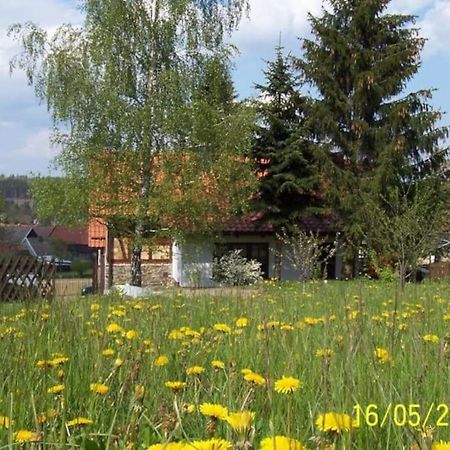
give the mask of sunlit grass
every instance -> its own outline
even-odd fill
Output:
[[[307,448],[366,449],[429,449],[433,440],[450,440],[450,413],[442,405],[450,405],[449,347],[450,298],[446,284],[410,285],[402,294],[394,286],[365,282],[309,283],[304,293],[302,286],[266,284],[249,295],[208,296],[208,292],[186,296],[180,291],[140,300],[127,300],[118,296],[81,298],[76,300],[28,304],[0,305],[0,449],[19,442],[19,430],[32,432],[30,440],[55,444],[56,448],[69,448],[74,445],[90,448],[138,449],[169,441],[185,443],[213,438],[229,440],[235,448],[259,448],[262,439],[276,435],[298,440]],[[243,416],[250,422],[238,432],[231,426],[240,416],[229,419],[203,414],[199,408],[204,403],[222,406],[231,414],[240,411],[255,413]],[[343,416],[326,416],[327,425],[316,421],[327,412],[335,412]],[[271,441],[278,446],[295,446],[294,441]],[[360,405],[359,426],[353,422],[357,417],[356,405]]]

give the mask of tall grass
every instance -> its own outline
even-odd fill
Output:
[[[450,406],[449,346],[450,300],[446,284],[408,286],[402,294],[394,286],[365,282],[308,283],[306,290],[295,284],[278,285],[269,283],[245,296],[230,295],[210,297],[207,293],[186,297],[181,290],[141,300],[127,300],[118,296],[80,298],[75,300],[0,306],[0,415],[11,419],[10,428],[0,426],[0,448],[11,448],[17,444],[17,431],[23,429],[40,433],[40,444],[26,444],[37,448],[45,442],[45,448],[144,448],[158,442],[204,439],[212,435],[235,441],[231,428],[224,421],[217,421],[213,431],[197,408],[204,402],[223,404],[231,411],[245,409],[255,412],[254,438],[249,441],[256,449],[265,436],[286,435],[299,440],[308,448],[366,449],[429,449],[433,440],[450,440],[450,415],[441,404]],[[315,422],[318,415],[331,411],[355,415],[357,404],[365,414],[369,405],[369,416],[360,415],[361,425],[347,433],[321,433]],[[303,387],[285,396],[274,391],[274,382],[284,375],[301,379]],[[245,367],[261,375],[267,380],[264,387],[245,382],[241,372]],[[186,388],[176,393],[165,386],[165,381],[186,381]],[[106,395],[91,393],[90,383],[103,383],[110,388]],[[92,425],[67,427],[68,421],[81,416],[93,421]],[[186,368],[200,365],[206,370],[198,376],[186,375]],[[59,395],[49,393],[48,388],[63,383],[65,390]],[[52,361],[58,357],[67,357],[68,361],[52,366],[41,361]],[[168,364],[158,367],[154,361],[161,355],[167,356]],[[227,324],[232,332],[214,330],[217,323]],[[224,361],[225,369],[213,369],[212,360]],[[113,333],[106,328],[114,322],[124,331]],[[248,318],[247,327],[236,327],[236,319]],[[405,405],[406,423],[402,424],[403,406],[394,411],[395,405]],[[416,427],[413,413],[418,410],[421,425]],[[426,335],[438,336],[437,343],[424,340]],[[383,348],[385,359],[376,356],[376,348]],[[101,354],[105,349],[113,349],[112,357]],[[189,404],[197,406],[194,413],[186,411]],[[378,425],[374,425],[374,410],[378,416]]]

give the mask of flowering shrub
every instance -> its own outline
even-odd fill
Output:
[[[248,260],[241,255],[241,250],[234,250],[227,253],[220,258],[215,258],[213,265],[213,279],[220,284],[231,286],[240,286],[253,284],[262,279],[261,267],[261,263],[254,260]]]

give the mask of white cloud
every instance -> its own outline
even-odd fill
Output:
[[[306,32],[309,28],[307,16],[308,11],[315,15],[320,13],[322,1],[318,0],[301,1],[295,0],[250,0],[250,18],[243,20],[238,31],[234,34],[234,41],[241,47],[251,47],[277,43],[279,34],[281,32],[282,42],[286,38],[298,37]]]
[[[419,21],[418,26],[421,30],[421,35],[428,39],[425,49],[424,57],[440,54],[445,54],[446,56],[450,56],[450,2],[447,0],[439,0],[434,2],[433,7],[426,12],[421,20]]]
[[[15,23],[23,23],[29,21],[34,22],[47,31],[54,31],[59,24],[66,23],[70,23],[77,24],[81,23],[82,17],[81,12],[75,8],[75,1],[70,4],[62,0],[1,0],[0,7],[0,77],[3,78],[9,74],[9,61],[20,49],[18,45],[14,42],[12,38],[8,37],[6,31],[9,26]]]

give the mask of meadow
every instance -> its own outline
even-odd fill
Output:
[[[129,300],[118,295],[43,302],[0,305],[0,448],[73,449],[227,450],[232,447],[239,450],[385,449],[450,450],[450,291],[447,283],[410,284],[402,293],[397,286],[367,281],[276,285],[271,281],[253,290],[210,296],[206,290],[193,294],[175,290],[145,299]]]

